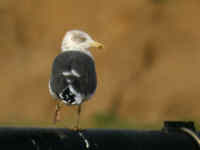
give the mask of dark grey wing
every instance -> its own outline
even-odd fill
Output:
[[[84,54],[85,55],[81,55],[74,61],[72,61],[71,68],[75,70],[79,75],[81,77],[77,77],[76,80],[74,80],[73,84],[76,91],[80,93],[86,95],[84,96],[89,97],[95,92],[97,84],[96,73],[94,60],[90,57],[89,56]]]
[[[50,85],[53,92],[59,97],[59,94],[63,92],[70,85],[80,94],[84,96],[86,100],[88,98],[95,92],[97,84],[95,67],[94,60],[89,56],[81,52],[75,51],[72,52],[64,52],[57,56],[55,59],[53,64],[51,77],[50,81]],[[66,72],[74,72],[77,74],[73,76],[64,76],[63,73]]]

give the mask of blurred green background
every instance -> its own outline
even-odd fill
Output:
[[[198,104],[200,104],[200,72],[199,68],[200,64],[200,0],[132,0],[127,1],[121,0],[84,0],[80,1],[72,0],[22,0],[18,1],[10,0],[1,0],[0,3],[0,68],[0,90],[0,125],[19,125],[52,126],[53,115],[55,108],[55,102],[48,93],[48,83],[52,62],[54,58],[60,51],[61,40],[67,30],[78,29],[86,31],[96,40],[104,44],[106,49],[100,51],[93,49],[92,52],[96,60],[96,64],[98,79],[98,87],[96,93],[92,99],[84,104],[81,116],[81,121],[82,127],[89,128],[155,128],[161,126],[162,121],[167,120],[194,120],[198,122],[200,111]],[[72,127],[75,122],[76,116],[76,108],[72,107],[64,107],[61,114],[62,120],[57,126]]]

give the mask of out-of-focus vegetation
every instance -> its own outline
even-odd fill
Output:
[[[133,127],[142,128],[160,127],[162,120],[198,120],[200,115],[199,107],[200,101],[200,72],[199,68],[200,64],[200,21],[199,17],[200,9],[200,2],[196,0],[143,0],[125,1],[103,0],[99,1],[89,0],[80,1],[68,0],[53,1],[51,0],[22,0],[18,1],[8,0],[0,0],[0,53],[1,74],[0,83],[0,121],[2,125],[12,124],[19,125],[37,125],[52,126],[52,118],[55,107],[55,102],[50,96],[48,92],[48,81],[51,68],[51,64],[54,58],[60,51],[60,45],[64,34],[67,30],[74,29],[80,29],[86,31],[95,39],[100,42],[104,43],[105,49],[101,51],[92,50],[96,63],[98,78],[98,86],[96,94],[91,101],[86,102],[83,106],[83,110],[81,118],[81,122],[84,127],[116,127],[129,128]],[[62,112],[62,121],[57,125],[71,127],[75,121],[75,108],[65,107]]]

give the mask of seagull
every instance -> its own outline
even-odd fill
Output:
[[[53,62],[52,67],[50,78],[48,85],[50,94],[53,98],[57,100],[54,121],[55,124],[60,118],[60,110],[63,105],[77,105],[77,120],[75,128],[79,130],[79,124],[81,109],[81,104],[87,100],[91,99],[96,90],[97,84],[97,80],[96,73],[94,57],[89,50],[90,46],[91,47],[103,48],[103,44],[100,43],[94,40],[85,32],[78,30],[71,30],[66,33],[62,42],[61,49],[61,53],[56,56]]]

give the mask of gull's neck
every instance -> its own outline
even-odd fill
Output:
[[[83,49],[74,47],[71,48],[67,47],[69,48],[63,47],[61,47],[61,51],[63,52],[67,52],[74,51],[81,52],[88,55],[89,56],[93,58],[93,56],[91,52],[87,49],[85,49],[81,48]]]

